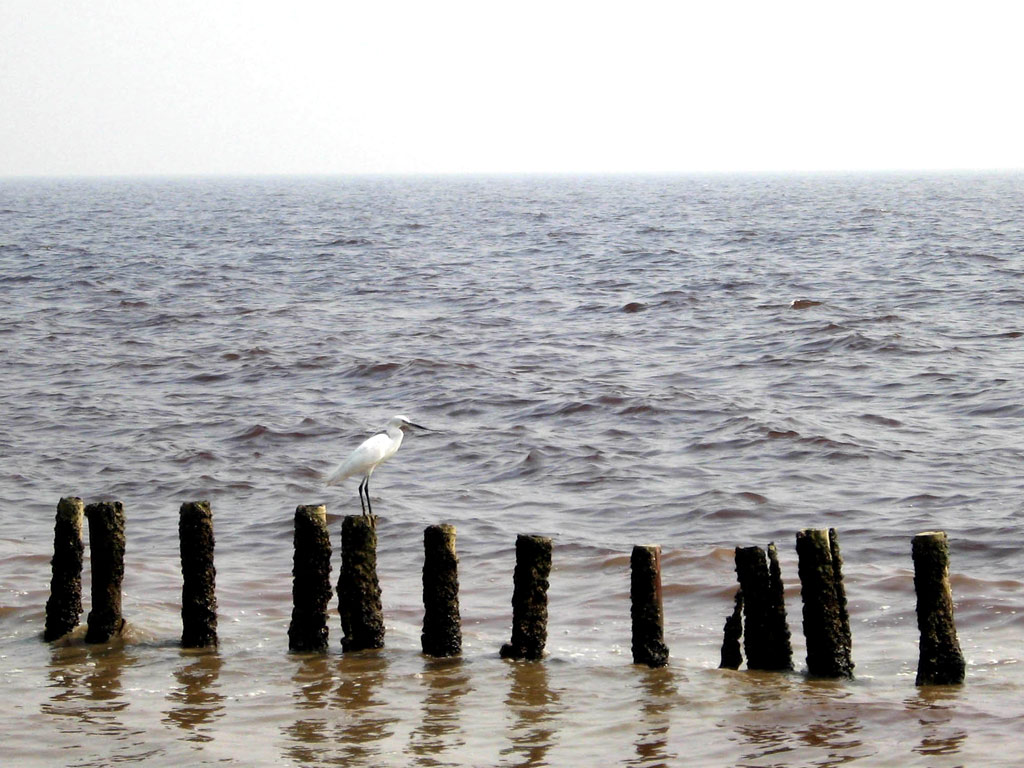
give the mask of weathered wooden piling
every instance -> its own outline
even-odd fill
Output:
[[[804,529],[797,534],[796,540],[803,605],[803,628],[806,641],[808,672],[811,676],[829,678],[852,677],[854,665],[851,657],[852,640],[846,604],[845,590],[842,583],[842,563],[835,529]]]
[[[293,610],[288,632],[290,650],[299,652],[326,651],[328,647],[329,632],[328,625],[328,607],[332,594],[330,579],[332,550],[324,505],[301,505],[296,508],[294,523],[293,588]]]
[[[183,503],[179,511],[179,539],[182,576],[182,628],[181,645],[185,648],[200,648],[218,645],[217,627],[216,572],[214,561],[214,538],[211,506],[207,500]]]
[[[451,525],[443,524],[426,527],[424,534],[423,598],[424,606],[424,616],[421,643],[423,653],[437,657],[457,656],[461,651],[462,636],[459,603],[458,559],[456,552],[456,528]]]
[[[552,540],[545,537],[521,534],[517,538],[512,605],[513,609],[513,622],[511,640],[500,649],[501,658],[536,660],[542,658],[547,636],[547,593],[552,560]]]
[[[657,546],[637,546],[633,548],[631,556],[631,586],[630,590],[632,631],[632,656],[635,664],[644,664],[653,668],[667,666],[670,651],[664,641],[664,620],[661,571],[661,548]]]
[[[83,512],[88,521],[90,552],[92,608],[87,619],[88,626],[85,639],[86,643],[103,643],[120,633],[124,625],[122,614],[122,585],[124,573],[125,533],[125,516],[121,501],[90,503]]]
[[[742,594],[742,604],[744,617],[743,644],[748,669],[755,670],[784,671],[793,669],[790,635],[786,616],[782,583],[775,546],[770,544],[767,553],[759,547],[737,547],[735,551],[735,567]]]
[[[912,555],[915,571],[914,582],[917,599],[917,615],[920,634],[919,661],[916,685],[951,684],[962,684],[965,677],[965,662],[959,643],[954,620],[952,592],[949,577],[949,548],[946,533],[941,531],[919,533],[912,539]]]
[[[726,620],[724,628],[724,636],[721,653],[720,669],[739,669],[743,659],[740,643],[742,635],[742,615],[744,602],[742,589],[738,589],[735,595],[733,612]]]
[[[380,589],[376,569],[376,517],[348,516],[343,519],[342,532],[342,563],[337,587],[342,628],[344,636],[340,642],[345,652],[384,647],[385,628],[383,618]]]
[[[77,626],[82,610],[81,582],[84,548],[82,533],[84,504],[78,497],[64,497],[58,502],[54,532],[54,553],[51,563],[52,572],[50,596],[47,600],[45,626],[43,637],[45,641],[52,641],[72,631]]]

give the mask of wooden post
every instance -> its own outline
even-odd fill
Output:
[[[72,631],[77,625],[82,611],[81,582],[84,548],[82,534],[84,506],[82,500],[76,497],[60,498],[57,508],[54,533],[54,554],[51,562],[52,572],[50,596],[46,605],[46,617],[43,637],[45,641],[52,641]]]
[[[552,558],[552,539],[544,537],[520,534],[516,539],[516,564],[514,573],[513,610],[513,621],[511,641],[501,647],[500,654],[502,658],[537,660],[542,658],[547,636],[547,594]]]
[[[798,533],[796,539],[803,606],[803,626],[807,647],[808,672],[811,676],[828,678],[853,677],[854,666],[851,656],[851,635],[846,605],[845,591],[842,585],[841,561],[838,545],[838,537],[834,529],[805,529]]]
[[[456,528],[451,525],[434,525],[426,528],[424,534],[425,557],[422,576],[423,585],[424,616],[421,643],[423,653],[437,657],[446,657],[459,655],[462,641],[459,602],[458,560],[456,552]]]
[[[332,550],[324,505],[301,505],[296,508],[294,523],[293,588],[293,610],[288,632],[290,650],[299,652],[326,651],[328,647],[329,632],[328,625],[328,607],[332,594],[330,579]]]
[[[380,589],[376,571],[376,517],[360,516],[345,516],[342,527],[342,562],[338,584],[339,610],[344,637],[341,643],[344,652],[384,647],[385,628],[383,618]]]
[[[746,656],[748,669],[755,670],[784,671],[792,669],[792,653],[783,597],[781,580],[774,545],[769,546],[772,559],[771,566],[765,552],[759,547],[737,547],[735,551],[736,571],[742,594],[744,615],[743,646]]]
[[[912,554],[915,570],[914,582],[917,599],[917,615],[920,634],[920,653],[916,685],[949,684],[960,684],[964,682],[966,665],[958,640],[954,619],[952,592],[949,577],[949,549],[946,532],[936,531],[917,534],[912,541]]]
[[[216,572],[214,561],[214,538],[211,507],[209,501],[185,502],[179,509],[179,535],[181,566],[183,580],[182,595],[182,629],[181,646],[187,648],[197,648],[217,646],[217,603],[215,590]]]
[[[123,506],[120,501],[93,503],[84,508],[89,527],[92,608],[87,619],[88,626],[85,641],[89,643],[105,643],[122,631],[124,624],[122,613],[122,585],[124,573],[125,535],[125,518]]]
[[[735,595],[733,612],[726,620],[724,628],[724,636],[721,653],[720,669],[739,669],[743,659],[740,643],[742,635],[742,614],[744,601],[742,589],[738,589]]]
[[[779,670],[793,670],[791,636],[788,624],[785,605],[784,590],[777,548],[772,541],[767,548],[769,572],[768,587],[767,624],[769,635],[769,644],[772,656],[771,661],[773,668]]]
[[[668,662],[669,650],[664,641],[664,621],[661,572],[661,548],[657,546],[634,546],[631,557],[631,583],[632,655],[635,664],[644,664],[653,668],[666,666]]]

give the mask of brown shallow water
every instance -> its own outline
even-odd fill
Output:
[[[1015,765],[1024,705],[1024,565],[1021,558],[1024,259],[1020,176],[839,178],[88,181],[0,182],[0,687],[3,765],[744,765]],[[343,657],[336,612],[327,656],[288,654],[292,517],[297,504],[326,502],[337,551],[341,514],[358,512],[355,486],[325,489],[321,479],[361,438],[397,411],[435,430],[409,437],[396,458],[373,476],[387,648]],[[131,630],[110,647],[41,642],[55,507],[61,495],[122,499],[128,516],[124,612]],[[732,548],[775,540],[780,549],[798,672],[782,675],[717,670],[722,626],[733,604]],[[840,530],[857,665],[853,682],[806,680],[793,534],[808,525]],[[969,669],[961,687],[919,689],[910,538],[932,528],[950,533],[956,617]],[[212,501],[217,541],[220,649],[204,653],[180,651],[177,508],[199,497]],[[419,652],[422,528],[441,521],[457,525],[465,654],[455,661],[426,660]],[[515,534],[540,533],[555,539],[547,657],[540,663],[502,662],[497,651],[509,638]],[[668,669],[651,671],[629,663],[629,550],[636,543],[663,545]]]

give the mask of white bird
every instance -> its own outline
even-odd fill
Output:
[[[359,486],[360,501],[364,516],[372,517],[368,487],[370,476],[377,467],[396,453],[401,445],[405,430],[412,428],[428,431],[426,428],[413,423],[404,416],[396,415],[391,418],[386,426],[385,431],[374,435],[363,442],[326,479],[326,485],[336,485],[348,478],[359,475],[363,478]],[[365,505],[362,503],[365,494]]]

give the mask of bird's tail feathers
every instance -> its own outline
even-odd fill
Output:
[[[337,485],[349,477],[351,473],[347,471],[345,467],[343,466],[334,470],[325,480],[325,485],[328,486]]]

